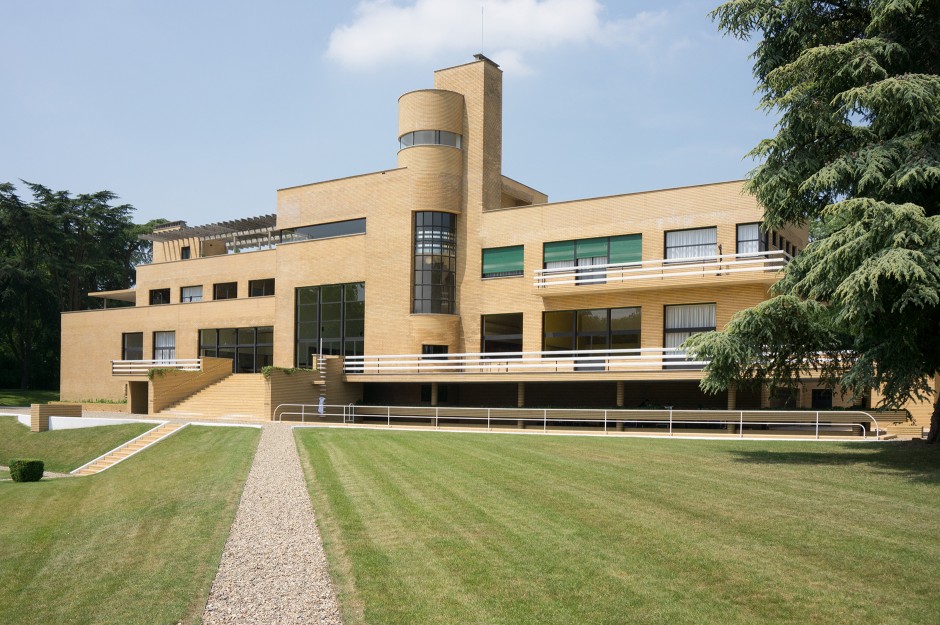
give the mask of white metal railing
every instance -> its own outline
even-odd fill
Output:
[[[202,371],[202,359],[198,358],[194,359],[152,360],[111,360],[112,375],[146,375],[150,369],[176,369],[182,371]]]
[[[718,254],[710,256],[669,260],[654,260],[622,264],[603,264],[535,270],[534,286],[541,288],[551,286],[603,284],[655,279],[662,280],[680,277],[697,277],[772,272],[780,271],[790,260],[792,256],[779,249],[760,252],[735,254]]]
[[[693,429],[697,434],[711,430],[716,434],[741,438],[751,435],[793,433],[809,434],[818,439],[823,435],[832,435],[846,432],[866,438],[872,433],[880,440],[881,432],[875,416],[863,411],[798,411],[764,410],[738,411],[702,410],[570,409],[403,406],[281,404],[275,408],[273,419],[279,421],[321,422],[329,420],[345,423],[361,423],[391,427],[396,424],[413,426],[485,429],[490,432],[495,428],[537,429],[544,432],[573,427],[592,429],[604,434],[627,431],[646,430],[651,434],[681,435]]]
[[[413,354],[346,356],[344,362],[344,373],[351,374],[464,373],[469,374],[563,372],[635,371],[692,368],[697,369],[707,365],[706,361],[689,360],[684,351],[678,348],[656,348],[603,350],[576,350],[520,352],[462,353],[433,355]]]

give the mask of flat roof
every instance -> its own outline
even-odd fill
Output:
[[[128,288],[130,289],[125,289],[106,291],[90,292],[88,295],[95,298],[108,299],[136,303],[136,288]]]

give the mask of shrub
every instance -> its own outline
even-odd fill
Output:
[[[44,464],[42,460],[28,459],[15,459],[10,461],[10,473],[11,477],[14,482],[33,482],[38,481],[42,478],[44,469]]]

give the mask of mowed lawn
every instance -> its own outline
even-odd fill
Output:
[[[0,622],[22,625],[60,623],[74,625],[199,623],[260,433],[259,429],[190,426],[113,468],[92,477],[48,479],[35,483],[0,482]]]
[[[5,407],[17,406],[20,407],[28,406],[34,403],[45,403],[59,400],[59,391],[55,390],[15,389],[0,389],[0,406]]]
[[[305,429],[297,432],[313,501],[348,624],[588,624],[609,623],[670,624],[841,623],[881,625],[940,622],[940,597],[935,582],[940,572],[940,450],[921,445],[619,439]]]
[[[137,423],[66,430],[58,430],[43,432],[32,432],[13,416],[0,416],[0,465],[8,466],[12,458],[43,460],[45,471],[65,473],[70,471],[156,426],[157,424]]]

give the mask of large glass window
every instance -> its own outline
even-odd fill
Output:
[[[737,254],[755,254],[767,250],[767,233],[761,232],[759,223],[752,223],[748,224],[737,224],[737,241],[736,250]]]
[[[143,360],[143,332],[137,332],[135,333],[126,333],[122,334],[122,360]]]
[[[665,260],[677,260],[692,259],[713,258],[717,256],[717,227],[671,231],[665,232]]]
[[[172,361],[176,359],[175,350],[175,331],[159,331],[153,333],[153,359],[156,361]]]
[[[280,239],[282,243],[296,241],[324,239],[366,233],[366,218],[355,219],[301,227],[281,230]]]
[[[273,365],[273,326],[257,327],[206,329],[199,330],[199,349],[200,357],[209,357],[230,358],[233,363],[233,373],[258,373],[263,367]]]
[[[275,294],[275,279],[271,278],[272,279],[253,280],[249,281],[249,297],[270,296]]]
[[[510,247],[488,248],[482,250],[482,277],[487,278],[517,276],[522,276],[524,272],[524,245]]]
[[[230,299],[237,298],[237,282],[229,282],[225,283],[218,283],[213,285],[213,299],[216,300]]]
[[[626,307],[609,309],[590,309],[559,311],[547,311],[543,313],[543,350],[548,351],[601,350],[610,349],[638,349],[640,345],[641,307]]]
[[[677,348],[692,335],[703,332],[716,330],[716,306],[713,302],[704,304],[668,305],[664,307],[664,348]],[[678,368],[688,367],[676,359],[669,359],[673,364],[667,366]]]
[[[400,149],[411,147],[417,145],[444,145],[459,148],[461,147],[461,135],[449,131],[431,130],[420,130],[407,133],[400,137]]]
[[[413,313],[427,313],[456,314],[456,216],[450,213],[436,212],[416,212],[414,230],[414,260]]]
[[[150,305],[161,305],[170,303],[170,288],[164,288],[162,289],[151,289],[149,292],[149,301]]]
[[[504,314],[482,315],[482,332],[481,351],[485,353],[502,352],[522,352],[523,326],[523,313],[506,313]]]
[[[323,353],[329,355],[362,355],[364,343],[364,282],[304,287],[296,289],[295,365],[299,367],[314,367],[321,342]]]
[[[184,303],[198,302],[202,302],[203,288],[200,284],[199,286],[194,286],[182,287],[180,301]]]

